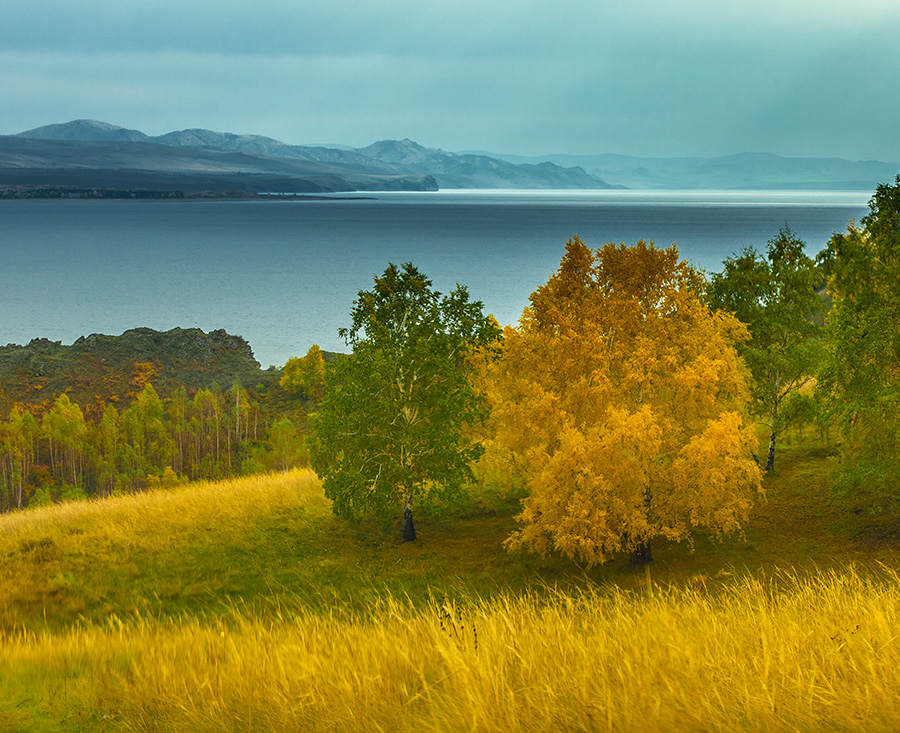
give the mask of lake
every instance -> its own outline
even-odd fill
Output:
[[[683,257],[708,271],[719,271],[723,258],[750,244],[761,250],[787,224],[815,255],[835,230],[843,231],[850,220],[865,216],[870,192],[443,191],[432,193],[367,193],[329,200],[267,201],[0,201],[0,343],[25,343],[38,336],[69,343],[89,333],[117,334],[139,325],[161,330],[177,327],[223,328],[248,340],[262,366],[281,365],[291,356],[303,355],[314,342],[329,351],[344,348],[336,329],[349,325],[349,312],[357,292],[371,287],[373,274],[381,273],[389,262],[413,262],[444,293],[460,282],[503,324],[516,322],[531,293],[557,268],[567,239],[576,233],[590,246],[647,239],[662,247],[676,242]]]

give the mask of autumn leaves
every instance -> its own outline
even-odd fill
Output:
[[[674,246],[663,250],[641,241],[632,247],[610,244],[593,251],[577,237],[569,240],[559,270],[535,292],[517,327],[505,329],[502,359],[490,365],[483,381],[493,409],[489,450],[505,450],[517,455],[528,492],[519,520],[523,526],[507,543],[512,548],[527,548],[543,553],[558,551],[588,564],[602,563],[622,550],[650,560],[650,541],[660,537],[681,541],[699,526],[718,535],[740,529],[761,489],[761,475],[753,458],[754,438],[744,417],[748,394],[743,368],[734,346],[747,332],[732,315],[711,312],[701,300],[703,276],[680,259]]]

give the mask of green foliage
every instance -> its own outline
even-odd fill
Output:
[[[303,392],[310,400],[319,401],[324,396],[325,382],[325,363],[321,350],[318,345],[313,345],[304,357],[292,357],[285,364],[282,377],[279,383],[284,390],[290,393]]]
[[[827,321],[827,363],[820,376],[820,385],[830,413],[844,437],[844,471],[837,488],[875,511],[900,509],[900,491],[896,479],[900,466],[900,179],[899,175],[894,185],[879,185],[869,205],[870,212],[857,226],[851,223],[846,232],[834,234],[821,258],[829,276],[828,287],[833,299],[833,306]]]
[[[217,387],[199,390],[191,397],[185,388],[175,389],[169,399],[162,399],[151,382],[142,379],[143,389],[120,410],[111,402],[92,420],[85,417],[80,406],[63,392],[43,414],[33,405],[30,412],[19,404],[10,411],[8,421],[0,421],[0,512],[84,497],[102,497],[159,486],[168,487],[187,479],[208,479],[250,474],[308,464],[304,437],[284,411],[260,403],[259,394],[246,391],[237,380],[225,394]]]
[[[337,515],[347,518],[373,515],[386,524],[402,508],[410,529],[413,497],[427,495],[449,503],[460,494],[462,483],[470,477],[469,464],[482,454],[481,446],[467,437],[466,427],[484,421],[485,405],[470,383],[467,359],[474,349],[491,344],[500,336],[495,322],[482,314],[482,303],[470,300],[466,287],[458,286],[446,297],[433,290],[431,281],[409,262],[399,268],[391,263],[370,291],[361,291],[351,313],[351,327],[339,331],[353,352],[329,365],[326,375],[326,394],[318,413],[311,418],[310,458]]]
[[[823,278],[814,261],[804,253],[804,244],[786,226],[768,244],[765,258],[751,246],[724,261],[722,273],[713,274],[706,296],[710,307],[734,313],[748,328],[750,339],[737,346],[752,374],[751,390],[754,413],[768,425],[770,434],[766,470],[773,469],[777,436],[788,426],[790,417],[797,415],[796,411],[783,409],[787,400],[798,393],[813,377],[821,360],[820,331],[815,319],[822,311],[822,302],[815,290]]]
[[[280,470],[285,470],[293,466],[306,462],[307,457],[304,437],[298,433],[296,426],[289,418],[283,417],[272,424],[269,433],[269,448],[273,465]]]
[[[62,394],[57,399],[52,408],[45,416],[42,422],[42,431],[49,441],[52,463],[62,462],[67,468],[67,477],[74,486],[79,483],[78,471],[78,459],[84,450],[84,441],[87,429],[83,414],[79,406],[71,402],[67,394]]]

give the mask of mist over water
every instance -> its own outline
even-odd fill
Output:
[[[849,221],[866,215],[866,192],[660,192],[636,191],[546,192],[444,191],[435,193],[353,194],[351,199],[292,201],[0,201],[0,343],[25,343],[38,336],[69,343],[89,333],[117,334],[140,325],[162,330],[177,327],[221,328],[247,338],[263,367],[303,354],[313,343],[338,352],[345,347],[336,330],[348,324],[353,300],[390,263],[414,262],[444,293],[460,282],[503,324],[516,322],[530,294],[557,268],[566,239],[577,233],[590,246],[647,239],[662,247],[676,242],[683,257],[709,271],[719,271],[723,258],[750,244],[760,249],[787,224],[815,254],[835,231],[843,231]]]

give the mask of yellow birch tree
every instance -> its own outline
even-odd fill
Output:
[[[650,542],[655,538],[690,540],[692,530],[702,527],[717,535],[739,530],[761,490],[761,475],[753,456],[754,436],[744,417],[749,397],[744,368],[733,345],[747,336],[745,327],[729,313],[713,313],[701,302],[704,276],[680,259],[675,246],[662,250],[642,241],[633,246],[609,244],[593,251],[577,237],[569,240],[559,270],[533,293],[517,327],[505,329],[502,359],[487,366],[486,380],[493,404],[494,449],[517,456],[529,492],[518,520],[523,526],[506,542],[510,549],[527,548],[545,554],[556,550],[588,564],[604,563],[616,552],[630,551],[636,561],[651,561]]]

